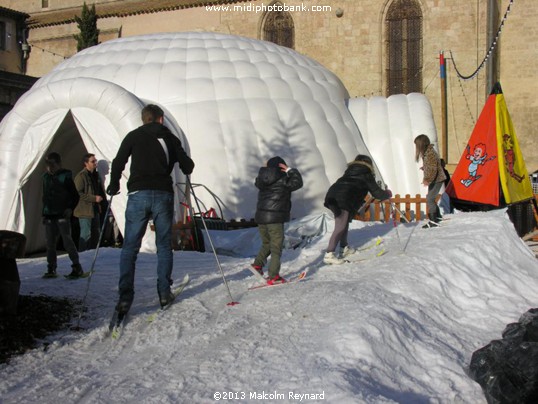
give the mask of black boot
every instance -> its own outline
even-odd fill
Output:
[[[126,314],[129,310],[131,306],[132,302],[133,301],[125,301],[119,300],[115,308],[115,311],[121,316],[125,316]]]
[[[429,220],[426,224],[421,227],[425,229],[439,227],[440,225],[437,220],[436,214],[434,213],[430,213],[428,214]]]
[[[435,213],[434,211],[435,223],[440,223],[442,221],[442,217],[441,212],[439,206],[437,206],[436,209]]]
[[[82,277],[84,274],[83,270],[80,264],[73,264],[72,267],[72,271],[69,275],[65,276],[70,279],[76,279]]]
[[[48,265],[47,270],[47,271],[43,276],[43,278],[57,278],[56,265]]]
[[[163,293],[159,292],[159,297],[161,308],[165,308],[167,306],[171,305],[174,300],[175,300],[175,295],[170,291],[168,291]]]

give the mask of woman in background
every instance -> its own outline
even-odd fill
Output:
[[[415,138],[414,142],[415,146],[415,158],[417,162],[422,159],[423,165],[421,168],[423,171],[423,179],[422,184],[428,187],[428,192],[426,198],[426,202],[428,210],[428,215],[429,221],[422,227],[425,228],[437,227],[442,219],[440,210],[435,200],[446,178],[439,156],[430,142],[429,138],[426,135],[422,134]]]

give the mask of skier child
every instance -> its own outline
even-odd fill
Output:
[[[290,220],[291,202],[291,193],[303,186],[302,176],[297,169],[288,167],[285,161],[280,156],[275,156],[267,161],[266,167],[261,167],[254,184],[259,190],[255,220],[258,225],[262,245],[252,267],[263,276],[263,267],[267,261],[268,256],[271,255],[271,260],[269,268],[269,277],[267,283],[271,285],[286,282],[286,280],[279,275],[281,263],[280,261],[284,242],[284,223]]]

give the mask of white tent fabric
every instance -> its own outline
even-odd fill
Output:
[[[143,103],[119,86],[97,79],[79,78],[58,81],[30,90],[19,101],[16,106],[0,124],[0,152],[2,168],[0,172],[0,195],[1,228],[22,232],[28,236],[27,250],[31,251],[44,245],[43,231],[40,225],[41,215],[41,184],[38,177],[29,187],[24,188],[31,176],[37,172],[39,178],[44,169],[43,157],[54,141],[58,148],[64,151],[64,165],[72,165],[78,169],[82,167],[81,162],[82,154],[70,155],[74,139],[68,135],[56,135],[69,112],[78,121],[77,117],[93,117],[90,124],[91,134],[85,129],[80,120],[77,125],[80,136],[86,148],[92,150],[96,144],[101,145],[95,152],[99,158],[109,158],[114,155],[123,134],[139,125],[140,113]],[[106,133],[100,130],[105,126],[102,122],[108,122]]]
[[[348,93],[338,78],[318,63],[292,50],[267,42],[216,33],[166,33],[124,38],[107,42],[82,51],[59,65],[35,84],[0,124],[0,221],[0,228],[24,232],[28,237],[29,251],[45,246],[40,221],[40,177],[44,167],[41,158],[52,149],[62,155],[65,167],[77,172],[81,167],[80,159],[85,152],[95,153],[105,166],[99,170],[103,176],[123,137],[141,124],[140,111],[144,104],[157,103],[165,110],[166,123],[179,137],[196,164],[191,180],[204,185],[209,191],[198,188],[196,194],[205,208],[216,207],[212,192],[222,201],[225,220],[254,217],[257,191],[253,184],[259,168],[270,156],[279,155],[303,174],[305,186],[294,194],[293,218],[322,211],[325,192],[358,153],[370,154],[356,123],[347,107]],[[126,200],[127,168],[122,183],[122,193],[113,199],[113,210],[121,230]],[[184,191],[185,182],[176,169],[174,177],[178,195]],[[380,152],[376,154],[388,167],[385,172],[389,173],[393,162]],[[378,115],[372,114],[364,121],[372,125]],[[152,244],[146,239],[143,249],[150,249]],[[382,110],[387,101],[376,100]]]
[[[349,109],[359,128],[361,135],[378,166],[384,181],[394,194],[406,195],[427,194],[427,188],[421,184],[424,173],[420,170],[423,161],[415,162],[415,137],[421,134],[427,135],[437,150],[437,134],[430,103],[423,94],[412,93],[407,95],[394,95],[389,97],[355,98],[349,100]]]

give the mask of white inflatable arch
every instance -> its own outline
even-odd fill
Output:
[[[2,168],[0,172],[0,207],[2,226],[26,234],[28,252],[44,247],[44,235],[40,220],[41,216],[41,175],[44,171],[44,156],[50,151],[57,151],[62,155],[64,166],[82,168],[81,157],[88,150],[96,154],[99,159],[108,162],[113,158],[124,134],[141,125],[140,112],[144,104],[135,96],[119,86],[98,79],[86,78],[76,78],[50,83],[27,93],[19,101],[16,108],[0,123],[0,151]],[[118,211],[125,206],[124,198],[117,198],[114,204]],[[119,215],[118,220],[123,224],[123,216]]]

